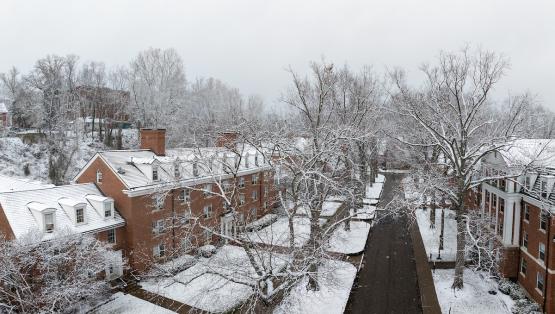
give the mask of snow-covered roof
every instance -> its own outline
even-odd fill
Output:
[[[523,166],[531,166],[538,167],[555,168],[555,140],[551,139],[519,139],[513,141],[506,148],[499,151],[506,164],[510,167]]]
[[[226,175],[227,166],[231,166],[230,169],[237,169],[238,173],[255,172],[259,171],[266,166],[263,156],[254,150],[247,147],[242,150],[240,160],[238,153],[219,147],[211,147],[207,148],[179,148],[166,150],[166,156],[158,156],[150,150],[119,150],[98,152],[97,155],[107,163],[128,189],[133,189],[156,185],[161,183],[179,180],[181,184],[186,185],[188,180],[192,185],[200,179]],[[158,168],[158,180],[153,180],[152,176],[153,166]],[[179,178],[175,177],[177,167]],[[235,164],[240,162],[239,167],[235,168]]]
[[[39,189],[47,187],[52,187],[55,185],[50,184],[46,184],[36,181],[34,181],[12,177],[0,175],[0,193],[5,192],[30,190]]]
[[[7,113],[8,111],[6,105],[4,103],[0,103],[0,113]]]
[[[44,233],[42,240],[47,240],[53,237],[57,232],[66,231],[77,233],[84,233],[121,226],[125,223],[123,219],[115,209],[113,217],[105,217],[101,215],[104,209],[95,209],[89,200],[92,195],[97,196],[102,200],[107,200],[93,183],[60,186],[22,191],[0,193],[0,204],[14,234],[15,238],[20,238],[31,232],[40,231],[42,227],[33,211],[39,212],[54,212],[55,229],[53,233]],[[67,208],[74,205],[85,206],[84,215],[85,223],[80,224],[76,224],[73,218],[68,213]]]

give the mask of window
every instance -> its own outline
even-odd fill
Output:
[[[153,253],[154,257],[160,258],[165,256],[165,245],[162,243],[157,245],[153,248]]]
[[[191,239],[187,237],[181,240],[181,249],[185,252],[186,252],[192,249],[192,244]]]
[[[530,188],[530,177],[526,176],[525,179],[525,186],[524,186],[526,190],[529,190]]]
[[[503,198],[499,198],[499,211],[502,213],[504,213],[505,205],[504,199]]]
[[[252,191],[252,198],[253,200],[257,200],[258,199],[258,195],[257,191]]]
[[[211,218],[213,214],[212,211],[212,205],[208,205],[204,207],[204,218],[206,219]]]
[[[253,174],[251,178],[251,182],[254,186],[254,184],[258,184],[259,178],[258,174]]]
[[[222,208],[223,206],[224,211],[229,211],[231,210],[231,206],[225,199],[222,203]]]
[[[112,202],[111,202],[107,201],[109,202],[104,202],[104,211],[105,217],[111,217],[112,215]]]
[[[45,231],[48,232],[52,232],[54,229],[54,213],[48,213],[44,215]]]
[[[524,206],[524,219],[525,221],[529,221],[530,217],[530,214],[529,207],[527,203],[525,203]]]
[[[230,180],[225,180],[224,182],[223,180],[223,184],[222,182],[224,192],[226,192],[226,193],[230,191],[231,191],[231,185],[229,181]]]
[[[505,190],[506,186],[506,180],[502,179],[500,179],[499,182],[499,187],[501,190]]]
[[[164,232],[164,220],[162,219],[155,221],[152,222],[152,232],[155,236]]]
[[[180,191],[179,200],[183,201],[181,202],[186,202],[190,201],[190,190],[186,189],[184,189]]]
[[[240,177],[239,180],[239,186],[240,188],[244,188],[245,186],[245,181],[244,177]]]
[[[76,222],[77,224],[82,223],[84,223],[84,208],[80,207],[82,208],[76,208]]]
[[[103,175],[102,177],[102,172],[99,170],[97,170],[96,175],[96,182],[98,183],[102,183]]]
[[[547,223],[549,218],[548,214],[547,214],[542,211],[540,214],[540,229],[545,231],[547,228]]]
[[[539,259],[545,262],[545,250],[546,248],[544,243],[539,243]]]
[[[210,184],[205,184],[204,188],[203,193],[205,197],[211,197],[212,195],[212,185]]]
[[[492,194],[492,207],[495,208],[496,208],[497,204],[497,196],[498,195]]]
[[[263,208],[266,209],[267,207],[267,202],[265,202],[267,201],[263,202]]]
[[[116,234],[115,229],[109,229],[107,232],[107,242],[111,244],[116,243]]]
[[[255,165],[258,166],[259,166],[259,161],[258,152],[255,156]]]
[[[154,166],[153,165],[152,172],[152,180],[154,181],[158,181],[159,179],[158,171],[158,167]]]
[[[498,230],[498,234],[501,236],[503,236],[503,222],[501,222],[503,221],[499,222]]]
[[[249,159],[250,157],[248,153],[244,156],[244,160],[245,168],[249,168]]]
[[[181,174],[180,176],[180,172],[179,165],[175,165],[174,168],[174,177],[176,178],[180,178]]]
[[[239,197],[239,203],[240,205],[244,205],[245,203],[245,196],[244,194],[240,194]]]
[[[526,232],[523,233],[523,238],[522,243],[523,247],[527,249],[528,247],[528,233]]]
[[[268,186],[265,186],[264,189],[264,196],[267,196],[268,194],[269,189]]]
[[[524,275],[526,275],[527,266],[527,262],[525,258],[521,258],[520,272]]]
[[[250,213],[252,219],[256,219],[257,217],[257,208],[255,207],[253,208],[251,208]]]
[[[544,278],[542,273],[541,272],[537,272],[537,289],[539,289],[543,294],[544,286]]]
[[[541,197],[546,198],[547,196],[547,181],[543,180],[542,179],[541,186]]]

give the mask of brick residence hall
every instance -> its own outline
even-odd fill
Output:
[[[233,134],[226,133],[217,141],[217,147],[165,149],[165,129],[141,129],[140,149],[97,152],[74,178],[74,184],[59,187],[0,177],[0,232],[14,239],[34,230],[44,232],[43,240],[50,238],[59,230],[69,229],[74,232],[95,234],[97,238],[114,244],[114,248],[117,252],[114,262],[105,272],[112,278],[122,276],[122,259],[127,259],[131,270],[144,271],[154,261],[187,252],[194,248],[219,241],[238,232],[246,224],[268,213],[274,206],[276,195],[274,176],[264,157],[250,146],[236,142]]]
[[[504,276],[518,282],[526,291],[530,298],[539,303],[547,313],[555,313],[555,173],[555,141],[542,139],[518,140],[505,151],[489,153],[481,163],[482,176],[491,177],[517,174],[514,178],[485,182],[475,189],[476,203],[483,213],[490,217],[492,226],[497,234],[499,243],[503,246],[504,255],[502,261],[501,271]],[[532,170],[522,171],[523,165]]]

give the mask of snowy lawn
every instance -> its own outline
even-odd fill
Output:
[[[377,205],[379,201],[378,199],[374,199],[364,198],[363,201],[364,204],[369,205]]]
[[[321,217],[330,217],[334,215],[341,206],[342,204],[341,202],[333,201],[326,201],[322,204],[322,208],[321,213],[320,212]],[[311,213],[309,209],[305,207],[302,207],[298,208],[298,214],[303,215],[307,215],[305,216],[311,217]]]
[[[205,311],[217,313],[229,311],[243,303],[254,293],[250,285],[256,275],[254,268],[252,267],[244,250],[239,247],[227,245],[220,248],[216,254],[210,258],[202,259],[195,265],[179,273],[172,278],[159,280],[151,280],[140,283],[143,289],[183,303]],[[257,252],[262,254],[255,256],[259,259],[263,258],[268,266],[271,262],[276,272],[286,264],[286,256],[264,252]]]
[[[276,214],[268,214],[250,223],[246,224],[245,228],[249,231],[256,230],[257,230],[264,227],[269,225],[276,221],[278,217]]]
[[[384,183],[385,181],[385,176],[381,174],[378,174],[376,178],[375,182],[380,183]]]
[[[128,294],[123,294],[122,292],[118,292],[111,297],[114,299],[106,303],[90,312],[94,314],[117,314],[142,314],[159,313],[163,314],[170,313],[174,313],[174,312],[159,306],[136,297]]]
[[[380,198],[384,183],[375,183],[371,185],[369,184],[367,184],[366,189],[366,198],[374,199],[378,199]]]
[[[329,246],[328,251],[346,254],[355,254],[363,251],[367,240],[370,228],[370,224],[359,221],[351,221],[350,225],[351,231],[344,231],[344,224],[342,224],[335,229],[329,240]]]
[[[436,269],[433,276],[436,291],[442,312],[454,314],[459,313],[463,314],[470,313],[511,313],[510,310],[515,302],[508,296],[499,291],[497,283],[493,280],[481,274],[468,269],[464,270],[464,288],[461,290],[454,290],[450,288],[453,281],[454,269]],[[492,295],[487,292],[492,290],[497,292],[497,295]]]
[[[364,203],[363,208],[357,210],[356,215],[352,207],[350,210],[350,215],[357,219],[368,220],[374,219],[375,217],[376,206],[374,206],[365,204]]]
[[[252,241],[272,245],[288,247],[289,245],[289,226],[287,217],[280,217],[276,222],[267,227],[260,230],[247,233],[246,236]],[[302,247],[308,240],[310,236],[310,219],[306,217],[293,217],[294,241],[294,247]],[[320,219],[320,224],[322,225],[327,221],[324,219]]]
[[[282,303],[274,310],[274,314],[286,314],[284,313],[303,314],[315,313],[322,314],[342,314],[345,309],[350,293],[357,271],[356,267],[349,263],[335,260],[326,260],[319,269],[319,276],[318,276],[320,287],[319,291],[307,291],[306,287],[307,281],[306,277],[298,283],[284,299]]]
[[[440,239],[441,225],[441,209],[436,209],[435,222],[435,229],[430,229],[430,213],[431,209],[427,208],[426,210],[422,209],[416,209],[416,217],[421,236],[426,250],[428,259],[432,252],[432,260],[436,260],[438,256],[438,251]],[[445,213],[444,240],[443,250],[441,252],[441,257],[443,261],[454,261],[456,254],[456,227],[455,214],[452,210],[444,209]]]

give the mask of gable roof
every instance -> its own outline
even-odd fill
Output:
[[[555,169],[555,140],[551,139],[518,139],[511,142],[511,144],[506,148],[499,151],[507,166],[511,167],[524,166],[539,167]]]
[[[168,149],[165,156],[158,156],[150,150],[118,150],[98,152],[73,180],[77,180],[96,158],[101,158],[126,187],[131,190],[146,187],[152,187],[163,183],[179,181],[181,185],[196,184],[203,178],[209,179],[214,177],[228,175],[225,171],[225,165],[235,164],[238,154],[225,148],[217,147],[207,148],[184,148]],[[264,160],[254,149],[247,147],[241,152],[241,162],[236,171],[246,174],[259,171],[265,167]],[[157,167],[159,180],[154,181],[152,177],[153,167]],[[175,178],[176,168],[180,178]]]
[[[0,193],[0,205],[9,223],[15,237],[19,238],[24,236],[31,232],[40,231],[41,227],[35,216],[33,215],[32,210],[37,210],[41,211],[55,209],[55,231],[52,233],[44,233],[41,240],[47,240],[53,238],[58,231],[68,231],[76,233],[87,233],[122,226],[126,223],[116,210],[114,210],[114,216],[106,218],[102,216],[86,197],[92,195],[96,195],[105,199],[102,194],[94,184],[90,183],[84,184],[77,184],[21,191]],[[85,219],[85,224],[76,225],[63,207],[72,204],[81,204],[85,205],[84,215]]]

